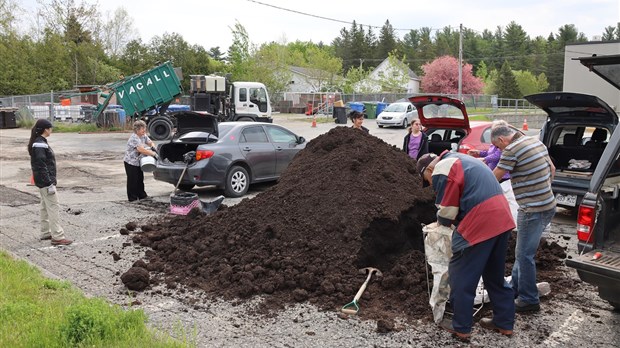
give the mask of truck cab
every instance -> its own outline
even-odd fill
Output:
[[[229,97],[234,107],[234,117],[229,121],[250,121],[271,122],[271,115],[272,111],[267,90],[264,84],[256,82],[233,82],[230,87]]]
[[[580,278],[584,281],[598,287],[599,296],[610,303],[616,310],[620,310],[620,133],[617,126],[606,131],[613,130],[601,152],[590,178],[587,183],[587,189],[579,203],[576,231],[578,240],[578,256],[566,259],[566,265],[576,269]],[[582,64],[620,90],[620,55],[608,55],[577,58]]]

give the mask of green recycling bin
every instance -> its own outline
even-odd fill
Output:
[[[375,119],[377,115],[376,114],[377,106],[377,102],[364,102],[364,104],[366,111],[366,115],[368,119]]]

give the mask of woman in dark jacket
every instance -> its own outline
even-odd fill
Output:
[[[418,159],[423,155],[429,152],[428,145],[428,136],[421,131],[421,125],[419,119],[414,119],[411,123],[407,134],[404,139],[403,149],[411,158]]]
[[[33,174],[34,183],[38,187],[41,198],[41,231],[40,240],[51,240],[51,245],[70,245],[72,241],[65,238],[64,229],[60,226],[58,217],[59,207],[58,198],[56,192],[56,165],[54,153],[48,144],[47,139],[51,134],[52,130],[52,126],[51,122],[45,119],[39,119],[32,128],[28,148],[31,159],[31,166]]]

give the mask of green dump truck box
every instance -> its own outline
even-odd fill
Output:
[[[170,62],[166,62],[158,66],[147,71],[136,74],[123,79],[106,86],[110,93],[100,95],[106,100],[98,105],[96,116],[99,116],[109,103],[113,95],[116,95],[117,103],[121,105],[129,117],[139,116],[159,106],[168,104],[181,94],[182,91],[180,81],[173,68]]]

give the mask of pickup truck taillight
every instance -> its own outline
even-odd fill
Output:
[[[197,151],[196,152],[196,156],[195,156],[197,161],[203,159],[207,159],[213,156],[214,152],[215,151],[207,150],[199,150]]]
[[[577,234],[578,240],[584,242],[589,243],[591,239],[595,220],[595,208],[587,206],[580,205],[578,213],[577,224]]]

